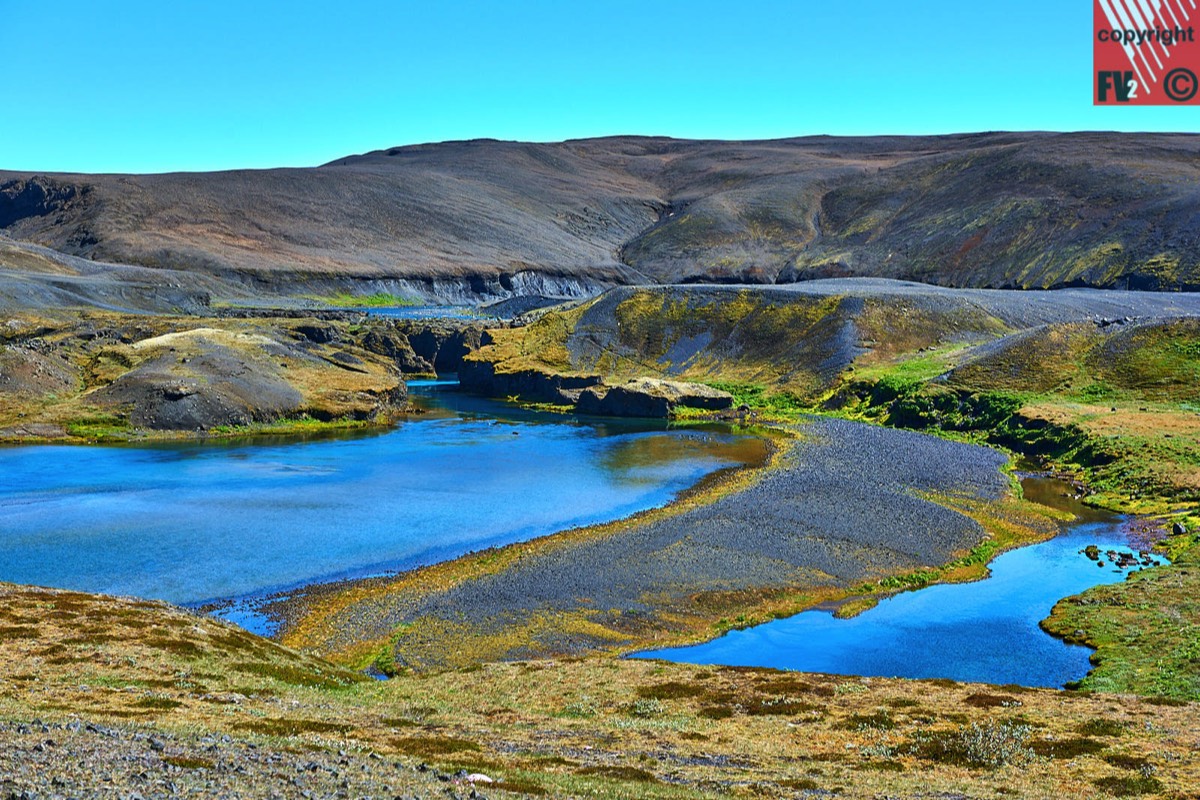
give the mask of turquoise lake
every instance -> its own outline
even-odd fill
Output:
[[[1110,562],[1100,566],[1080,551],[1094,543],[1102,550],[1132,552],[1118,517],[1086,508],[1061,497],[1061,483],[1038,479],[1024,481],[1026,496],[1080,515],[1062,534],[1050,540],[1002,554],[991,563],[991,577],[967,584],[938,585],[895,595],[851,619],[835,619],[832,610],[813,610],[725,635],[710,642],[694,646],[643,652],[639,656],[687,663],[769,667],[810,672],[884,677],[935,678],[1041,687],[1060,687],[1085,676],[1090,669],[1091,648],[1063,643],[1038,627],[1057,601],[1097,585],[1122,581],[1129,570],[1116,570]]]
[[[611,520],[666,503],[710,473],[735,464],[757,440],[716,429],[668,430],[664,422],[581,421],[559,415],[532,413],[457,393],[450,382],[411,382],[410,389],[430,411],[388,430],[307,440],[254,438],[236,441],[128,446],[40,446],[0,448],[0,580],[160,599],[190,605],[267,593],[316,582],[378,574],[447,559],[475,550],[549,534],[569,527]],[[261,630],[256,620],[231,613],[230,618]]]

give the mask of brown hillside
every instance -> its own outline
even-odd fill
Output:
[[[278,292],[296,294],[333,288],[421,293],[443,300],[490,294],[582,295],[604,284],[708,281],[772,283],[822,276],[873,275],[957,286],[1012,288],[1083,286],[1170,289],[1200,289],[1200,137],[1180,134],[997,133],[935,137],[811,138],[755,142],[725,142],[626,137],[534,144],[481,140],[396,148],[345,158],[317,168],[150,175],[36,175],[0,172],[0,229],[10,236],[92,259],[205,273]]]

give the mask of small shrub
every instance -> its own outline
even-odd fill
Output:
[[[815,780],[808,778],[801,778],[799,779],[787,779],[778,781],[778,785],[784,788],[801,791],[811,791],[819,789],[819,785]]]
[[[178,708],[184,705],[182,702],[167,698],[150,696],[152,697],[145,697],[137,701],[134,705],[138,707],[165,710],[170,710]]]
[[[860,694],[869,691],[867,686],[858,682],[843,682],[837,684],[834,688],[834,693],[837,695]]]
[[[452,737],[438,736],[397,737],[391,740],[391,744],[397,749],[410,755],[434,758],[462,752],[475,752],[480,750],[479,745],[471,741]]]
[[[709,690],[701,685],[691,684],[675,681],[649,686],[642,686],[637,689],[638,698],[672,699],[698,697],[707,694]]]
[[[0,626],[0,640],[19,639],[30,639],[37,638],[39,634],[38,629],[33,626],[17,625],[15,626]]]
[[[889,700],[888,700],[886,704],[893,709],[917,709],[921,707],[919,701],[906,698],[894,698]]]
[[[1145,758],[1123,754],[1111,754],[1103,756],[1104,761],[1115,767],[1131,771],[1138,771],[1148,775],[1152,774],[1156,771],[1153,765]]]
[[[709,705],[701,708],[698,712],[698,716],[702,718],[715,720],[731,718],[734,714],[733,707],[726,705]]]
[[[210,770],[214,768],[215,764],[210,760],[198,757],[178,756],[168,756],[161,759],[166,763],[184,769],[203,769]]]
[[[984,766],[996,767],[1011,763],[1024,763],[1032,757],[1027,743],[1032,730],[1029,726],[1007,722],[989,722],[982,724],[975,723],[963,732],[962,737],[967,762]]]
[[[751,716],[792,716],[811,711],[821,710],[820,706],[802,701],[791,697],[784,696],[775,698],[750,700],[742,704],[745,713]]]
[[[860,755],[865,758],[880,758],[887,759],[892,758],[895,754],[895,748],[884,742],[878,742],[873,744],[863,746],[859,748]]]
[[[581,718],[587,718],[594,717],[598,712],[598,708],[595,702],[589,697],[585,695],[574,701],[567,703],[563,708],[561,714],[566,717]]]
[[[386,717],[381,719],[380,723],[385,726],[392,728],[413,727],[417,727],[420,723],[412,719],[401,717]]]
[[[1093,781],[1094,785],[1114,796],[1121,797],[1134,796],[1146,794],[1155,794],[1161,792],[1163,785],[1158,779],[1151,776],[1141,775],[1131,775],[1127,776],[1110,776]]]
[[[530,779],[515,777],[508,777],[488,785],[488,789],[497,789],[516,794],[531,796],[543,796],[547,794],[547,790],[539,783]]]
[[[1105,749],[1106,745],[1102,742],[1086,737],[1073,738],[1056,740],[1043,739],[1033,742],[1031,746],[1034,752],[1040,756],[1056,759],[1069,759],[1097,753]]]
[[[1022,705],[1022,702],[1016,698],[1008,695],[998,695],[983,693],[975,693],[967,697],[964,701],[966,705],[977,708],[1013,707]]]
[[[88,633],[88,634],[60,640],[62,644],[70,646],[98,646],[115,642],[123,641],[126,637],[109,633]]]
[[[577,770],[577,774],[599,776],[621,780],[657,783],[658,779],[650,772],[635,767],[625,766],[593,766]]]
[[[856,714],[848,717],[837,726],[846,730],[858,731],[871,730],[892,730],[897,726],[887,710],[880,710],[869,714]]]
[[[776,678],[760,683],[756,686],[757,690],[764,693],[777,694],[798,694],[811,692],[814,688],[812,684],[795,678],[786,677],[782,678]]]
[[[657,698],[651,697],[649,698],[640,698],[628,706],[628,712],[631,716],[643,718],[655,717],[664,713],[666,709],[663,703]]]
[[[143,719],[154,714],[154,712],[149,710],[115,709],[108,709],[103,712],[106,716],[125,719]],[[68,706],[63,706],[61,710],[70,710]]]
[[[146,646],[186,658],[198,658],[203,656],[206,652],[204,648],[191,641],[166,637],[150,637],[145,640]]]
[[[1128,729],[1127,723],[1101,718],[1094,718],[1081,724],[1076,728],[1077,732],[1086,736],[1105,736],[1114,737],[1123,735]]]
[[[983,723],[973,723],[955,730],[924,735],[914,742],[913,752],[921,758],[941,763],[973,767],[996,768],[1009,764],[1019,764],[1029,762],[1035,755],[1029,744],[1032,727],[1009,721],[988,721]]]
[[[265,735],[278,736],[293,736],[305,733],[344,733],[353,729],[352,725],[341,723],[334,723],[308,719],[267,718],[236,723],[235,728]]]

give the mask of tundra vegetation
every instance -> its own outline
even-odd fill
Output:
[[[1186,797],[1200,779],[1194,705],[1164,697],[818,675],[595,658],[479,664],[461,669],[405,673],[377,682],[315,656],[291,650],[223,623],[156,603],[2,584],[0,714],[15,723],[1,727],[5,787],[18,791],[39,772],[60,775],[59,791],[86,795],[126,784],[147,791],[235,789],[252,793],[346,790],[424,796],[448,791],[465,798],[472,791],[464,775],[483,773],[495,782],[474,787],[487,797],[802,797],[829,791],[845,797],[920,796],[936,793],[1090,797],[1144,795]],[[95,739],[108,750],[129,749],[128,759],[97,760],[94,775],[62,765],[94,758]]]

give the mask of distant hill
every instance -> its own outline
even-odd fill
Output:
[[[1200,136],[1183,134],[1051,133],[990,133],[935,137],[807,138],[753,142],[690,141],[626,136],[538,145],[485,140],[402,147],[343,158],[321,167],[155,175],[0,174],[0,233],[88,259],[201,273],[254,290],[285,295],[331,290],[411,292],[442,299],[514,294],[581,295],[612,284],[703,282],[785,283],[813,277],[878,276],[965,287],[1018,288],[1084,286],[1171,290],[1200,290]]]

